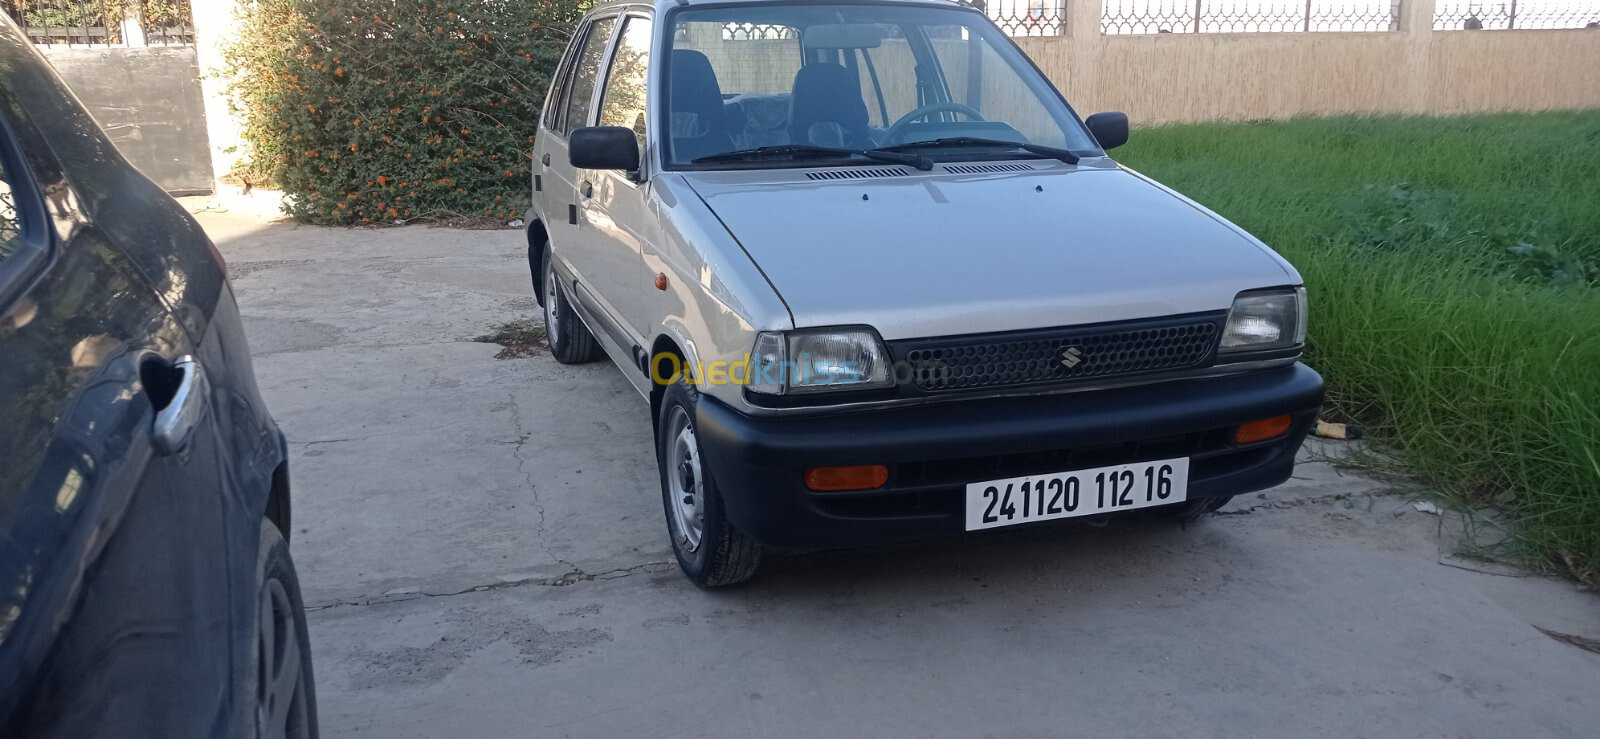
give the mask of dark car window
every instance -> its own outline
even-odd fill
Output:
[[[562,130],[567,133],[574,128],[587,125],[593,96],[606,46],[616,23],[616,17],[599,19],[593,23],[577,63],[571,83],[567,108]]]
[[[0,261],[6,260],[19,250],[22,244],[22,224],[16,202],[11,173],[4,163],[0,160]]]
[[[627,127],[635,132],[642,150],[646,142],[646,119],[647,80],[652,32],[652,21],[647,18],[634,16],[627,18],[614,54],[603,93],[598,125]]]

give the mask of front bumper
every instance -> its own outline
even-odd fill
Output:
[[[697,409],[697,436],[734,526],[769,547],[796,549],[859,546],[888,540],[963,531],[964,485],[978,481],[1183,456],[1191,458],[1188,498],[1230,496],[1276,486],[1291,476],[1297,451],[1314,422],[1325,392],[1322,379],[1313,369],[1300,364],[1242,374],[1077,393],[984,399],[805,417],[751,417],[703,395]],[[815,493],[804,486],[803,475],[809,467],[888,464],[891,476],[884,487],[863,492]],[[1288,435],[1243,447],[1233,442],[1233,429],[1242,423],[1285,414],[1294,418]]]

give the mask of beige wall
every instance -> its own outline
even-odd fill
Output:
[[[1122,110],[1137,122],[1243,120],[1336,113],[1408,113],[1431,114],[1600,107],[1600,29],[1431,32],[1432,1],[1409,0],[1401,31],[1382,33],[1266,33],[1105,36],[1098,33],[1098,1],[1067,0],[1076,7],[1067,36],[1015,39],[1083,115],[1102,110]]]

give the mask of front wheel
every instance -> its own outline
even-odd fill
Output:
[[[258,579],[256,639],[256,736],[260,739],[315,739],[318,735],[316,702],[307,623],[296,572],[285,541],[274,524],[264,519],[261,526],[258,560]]]
[[[660,481],[669,534],[677,561],[685,575],[698,586],[709,589],[744,582],[754,575],[759,565],[762,553],[760,545],[737,529],[727,517],[720,492],[708,466],[704,462],[696,431],[695,414],[698,392],[682,380],[667,388],[662,402],[656,435]]]

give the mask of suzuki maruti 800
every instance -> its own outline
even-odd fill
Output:
[[[1150,509],[1175,516],[1202,515],[1237,495],[1286,481],[1324,394],[1321,377],[1301,362],[1308,308],[1300,274],[1272,250],[1223,218],[1106,156],[1129,137],[1127,117],[1107,112],[1081,120],[1027,57],[977,9],[947,0],[602,2],[587,14],[557,71],[537,135],[528,237],[530,267],[556,360],[572,364],[608,356],[651,405],[666,526],[682,570],[700,586],[728,585],[752,576],[765,548],[822,548]]]

